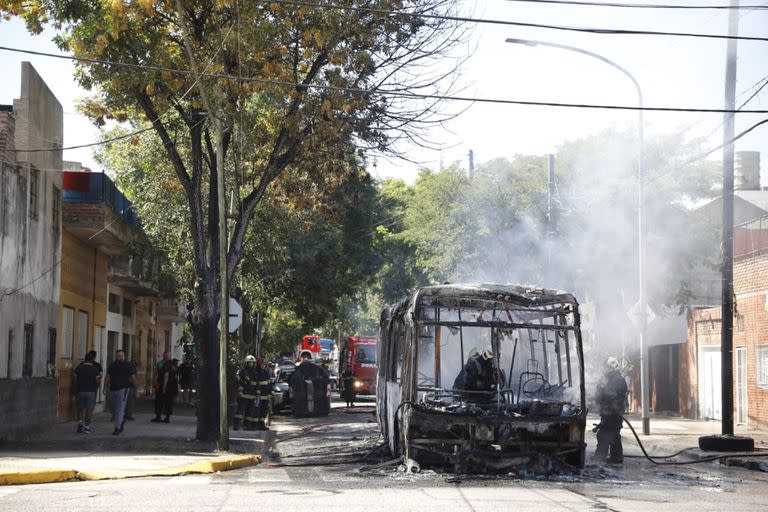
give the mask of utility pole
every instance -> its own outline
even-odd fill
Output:
[[[722,167],[722,203],[723,207],[722,228],[722,249],[723,253],[722,270],[721,338],[722,386],[722,433],[725,437],[734,435],[733,412],[733,263],[733,234],[734,214],[733,210],[734,180],[734,145],[732,141],[735,134],[735,114],[725,112],[723,135],[724,145]],[[725,110],[735,110],[735,93],[737,62],[737,40],[732,38],[738,34],[738,0],[732,0],[730,5],[734,7],[729,13],[729,39],[727,43],[727,51],[725,77]]]
[[[216,130],[217,135],[216,156],[217,190],[219,233],[219,278],[220,300],[219,333],[219,437],[218,449],[223,450],[229,449],[227,389],[227,346],[229,326],[229,310],[228,306],[229,294],[227,278],[227,262],[228,242],[226,220],[225,185],[224,172],[224,131],[226,127],[223,119],[224,113],[214,111],[201,77],[189,39],[189,32],[182,14],[183,8],[180,0],[176,0],[176,13],[178,22],[183,34],[185,47],[201,98]]]
[[[472,149],[470,149],[468,155],[469,164],[468,167],[468,174],[469,178],[473,178],[474,168],[474,153]]]
[[[735,114],[727,112],[735,110],[735,96],[737,61],[737,41],[739,14],[738,10],[739,0],[730,0],[729,23],[725,76],[725,106],[723,135],[722,190],[722,258],[721,339],[721,393],[722,437],[714,436],[703,436],[699,438],[699,447],[704,450],[727,451],[752,451],[754,447],[754,439],[734,436],[733,401],[733,324],[734,303],[733,282],[733,236],[734,214],[733,208],[734,184],[734,154]]]

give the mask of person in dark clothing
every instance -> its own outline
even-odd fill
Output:
[[[129,362],[125,360],[125,352],[122,350],[117,350],[116,355],[116,359],[109,367],[107,371],[107,381],[106,385],[109,390],[109,401],[113,406],[114,418],[113,416],[114,428],[113,435],[118,435],[123,431],[124,425],[124,415],[125,407],[130,387],[134,383],[136,371],[134,367]]]
[[[493,359],[493,351],[488,348],[484,350],[473,349],[470,353],[467,362],[463,367],[453,384],[453,390],[468,391],[467,397],[481,399],[490,397],[490,393],[495,391],[499,383],[503,384],[504,380],[503,372],[495,369]],[[479,392],[488,392],[487,396]]]
[[[258,357],[256,361],[256,380],[258,388],[258,398],[255,417],[256,421],[254,426],[255,430],[269,430],[265,423],[269,412],[269,403],[272,397],[272,379],[263,357]]]
[[[157,412],[155,417],[150,421],[169,423],[173,410],[174,403],[179,391],[178,376],[178,370],[174,362],[175,360],[164,362],[162,370],[158,373],[156,385],[160,404],[160,411],[164,416],[163,420]]]
[[[244,363],[244,367],[239,370],[236,376],[237,396],[237,409],[234,417],[233,430],[239,430],[241,425],[247,430],[253,430],[257,422],[255,402],[259,396],[260,391],[259,380],[257,373],[255,356],[251,355],[246,355]]]
[[[165,351],[163,354],[162,359],[156,362],[155,367],[155,383],[154,381],[155,397],[154,403],[155,419],[152,421],[160,421],[160,418],[163,412],[163,402],[164,398],[160,391],[160,375],[165,367],[166,363],[171,362],[171,355],[169,351]]]
[[[596,401],[601,419],[599,424],[595,428],[597,440],[597,445],[594,455],[594,459],[599,462],[605,461],[611,463],[623,464],[623,450],[620,432],[622,425],[622,416],[625,411],[626,397],[628,389],[626,382],[619,370],[619,362],[613,357],[609,357],[605,364],[603,374],[597,386]]]
[[[195,369],[189,357],[185,357],[184,362],[179,367],[179,385],[181,389],[182,397],[182,402],[186,405],[193,405],[192,401],[193,391],[195,384]]]
[[[348,407],[354,407],[354,402],[356,395],[354,388],[354,379],[356,375],[349,367],[342,372],[341,377],[342,386],[341,387],[341,396],[345,401]]]
[[[90,433],[92,416],[95,407],[97,391],[101,381],[103,372],[101,366],[95,360],[96,356],[96,352],[92,350],[86,354],[85,359],[78,365],[74,371],[74,381],[73,390],[77,397],[78,417],[77,433]]]

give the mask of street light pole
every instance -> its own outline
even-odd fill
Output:
[[[507,38],[505,42],[533,47],[542,46],[556,48],[582,54],[599,60],[618,70],[628,78],[635,87],[638,99],[638,167],[637,171],[638,189],[638,206],[637,210],[638,222],[638,286],[639,332],[641,383],[641,400],[643,431],[645,435],[650,435],[649,400],[649,371],[648,350],[646,337],[647,325],[644,266],[645,262],[644,246],[645,242],[644,231],[644,137],[643,100],[642,91],[636,78],[627,70],[613,61],[603,56],[581,48],[551,42],[512,38]]]

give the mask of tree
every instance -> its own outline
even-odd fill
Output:
[[[429,73],[429,63],[445,55],[462,34],[456,23],[442,18],[416,18],[407,12],[438,14],[451,10],[453,0],[358,0],[348,4],[394,12],[310,7],[279,2],[212,0],[176,2],[169,0],[5,0],[0,6],[4,13],[22,15],[33,32],[49,19],[59,30],[57,44],[77,57],[96,59],[78,62],[78,81],[94,93],[82,106],[95,122],[131,120],[135,129],[149,122],[183,192],[186,205],[186,224],[191,242],[195,300],[192,330],[200,351],[200,402],[197,437],[204,442],[220,439],[217,331],[220,290],[230,284],[241,259],[249,224],[272,183],[289,168],[331,177],[362,147],[394,152],[393,140],[418,134],[418,127],[435,120],[436,104],[410,101],[390,94],[432,91],[445,73]],[[234,200],[226,219],[220,219],[216,173],[223,161]],[[226,256],[227,282],[219,282],[219,222],[230,221],[231,239]]]

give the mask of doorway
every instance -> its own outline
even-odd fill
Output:
[[[699,373],[700,417],[704,419],[722,420],[721,354],[720,347],[708,347],[702,349],[699,357],[700,365]]]

